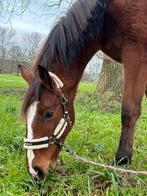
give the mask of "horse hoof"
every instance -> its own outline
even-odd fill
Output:
[[[122,166],[120,165],[130,164],[131,162],[131,157],[123,156],[125,157],[116,157],[109,163],[112,165],[117,165]]]

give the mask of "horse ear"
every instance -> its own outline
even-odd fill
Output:
[[[48,89],[49,86],[52,90],[53,88],[52,80],[49,74],[47,69],[44,67],[40,65],[38,65],[39,76],[41,81]]]
[[[33,78],[31,73],[22,65],[18,65],[18,66],[20,70],[20,72],[25,81],[30,85],[32,78]]]

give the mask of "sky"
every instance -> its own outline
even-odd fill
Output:
[[[23,35],[33,32],[38,32],[42,34],[44,38],[45,37],[49,34],[50,31],[61,16],[66,14],[67,11],[71,5],[71,1],[73,2],[77,0],[62,0],[62,2],[60,6],[52,6],[50,5],[55,5],[56,3],[60,1],[61,0],[17,0],[17,5],[14,6],[12,16],[11,13],[12,7],[14,0],[0,0],[0,8],[1,10],[1,1],[3,4],[3,9],[2,11],[0,10],[0,26],[9,26],[15,29],[16,31],[16,43],[22,43],[23,38],[22,40]],[[93,58],[91,62],[96,65],[95,61],[98,62],[97,59]],[[100,66],[102,62],[100,58],[98,67],[99,71],[101,66]],[[23,1],[23,5],[18,3]],[[28,4],[29,1],[29,6]]]
[[[3,26],[10,26],[16,29],[17,33],[23,33],[38,32],[47,35],[59,17],[60,16],[64,15],[70,4],[70,0],[64,0],[60,7],[58,6],[50,6],[55,4],[59,1],[57,0],[30,0],[32,1],[27,0],[23,0],[24,4],[23,5],[19,5],[19,3],[15,6],[14,7],[13,14],[11,15],[12,6],[13,4],[10,5],[7,0],[3,0],[4,4],[4,7],[2,13],[1,11],[0,20],[0,25]],[[21,2],[21,0],[17,1],[17,2]],[[30,2],[29,5],[26,3]],[[26,6],[28,8],[25,10]],[[22,14],[23,10],[25,12]],[[9,1],[13,2],[12,0]]]

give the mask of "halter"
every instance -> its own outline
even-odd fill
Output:
[[[69,121],[69,115],[67,109],[67,104],[68,100],[65,98],[63,93],[61,89],[62,89],[64,85],[60,78],[53,73],[51,72],[49,72],[50,77],[52,78],[55,83],[56,86],[59,91],[60,89],[61,95],[61,103],[63,110],[63,117],[59,122],[56,128],[55,128],[53,136],[49,137],[44,137],[36,139],[29,139],[25,138],[24,141],[24,148],[28,150],[35,150],[39,149],[48,148],[49,146],[49,144],[56,144],[60,149],[63,145],[63,141],[60,141],[61,136],[63,135],[65,131]]]

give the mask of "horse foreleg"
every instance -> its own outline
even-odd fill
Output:
[[[122,128],[120,140],[118,150],[115,157],[116,163],[121,164],[123,164],[130,163],[132,155],[133,147],[133,142],[136,122],[140,115],[141,111],[141,103],[146,87],[147,79],[146,81],[147,75],[147,65],[144,63],[145,61],[142,56],[141,49],[137,46],[127,46],[127,47],[123,49],[122,56],[123,63],[124,67],[124,88],[122,104],[122,109],[121,118]]]

